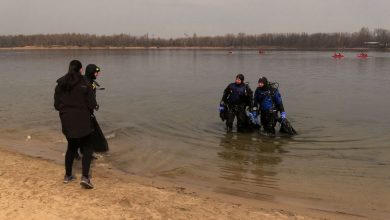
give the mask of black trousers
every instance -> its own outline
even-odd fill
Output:
[[[82,148],[82,175],[88,178],[89,178],[89,174],[90,166],[92,159],[93,149],[90,143],[90,135],[80,138],[67,138],[68,144],[67,153],[66,151],[65,160],[65,165],[66,175],[68,176],[72,175],[72,172],[73,162],[75,158],[78,148]]]
[[[261,111],[261,124],[263,127],[265,132],[275,134],[275,127],[277,122],[276,119],[277,115],[277,111],[273,111],[272,110],[268,111]]]
[[[240,131],[241,131],[248,127],[248,118],[245,111],[245,105],[233,105],[229,106],[226,122],[227,129],[231,131],[233,127],[234,118],[236,117],[237,119],[237,130]]]

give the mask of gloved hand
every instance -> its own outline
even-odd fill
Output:
[[[280,115],[282,120],[285,120],[286,118],[286,112],[281,112]]]
[[[257,111],[252,111],[251,113],[254,118],[258,117],[257,116]]]
[[[219,112],[222,113],[224,113],[225,109],[225,108],[223,104],[220,104],[219,108]]]
[[[254,118],[256,118],[258,115],[258,109],[255,105],[254,107],[250,108],[250,112],[251,112]]]
[[[219,112],[221,120],[223,121],[227,118],[224,117],[226,117],[225,115],[225,111],[226,111],[224,102],[222,101],[219,106]]]

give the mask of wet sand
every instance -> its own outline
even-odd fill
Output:
[[[94,167],[93,180],[96,188],[91,190],[82,189],[79,184],[80,173],[76,167],[77,180],[67,184],[62,183],[64,169],[62,165],[46,160],[23,155],[0,149],[0,158],[2,162],[0,168],[0,219],[272,219],[329,219],[334,219],[335,216],[325,216],[310,212],[299,214],[290,211],[284,207],[272,208],[267,204],[244,202],[238,198],[220,197],[205,193],[191,192],[187,189],[175,186],[170,186],[162,184],[145,184],[135,181],[130,177],[104,167]]]

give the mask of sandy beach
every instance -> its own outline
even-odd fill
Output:
[[[0,219],[272,219],[324,219],[310,216],[297,214],[283,209],[261,208],[238,202],[234,202],[215,197],[189,192],[184,188],[163,186],[159,187],[134,182],[122,175],[105,168],[98,169],[95,167],[93,181],[96,189],[90,190],[82,189],[79,184],[80,174],[76,172],[78,180],[67,184],[62,184],[63,167],[59,164],[39,158],[35,158],[4,150],[0,150],[0,157],[2,161],[0,171]]]

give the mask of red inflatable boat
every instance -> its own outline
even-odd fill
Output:
[[[368,58],[368,54],[366,53],[361,53],[356,56],[359,58]]]
[[[342,58],[345,56],[343,54],[339,53],[333,53],[335,54],[331,57],[336,58]]]

